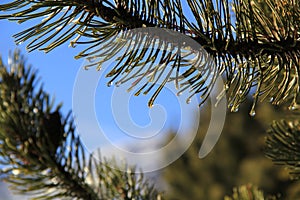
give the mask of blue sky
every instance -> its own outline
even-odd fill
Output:
[[[83,59],[75,60],[74,57],[77,53],[84,49],[83,45],[75,48],[69,48],[67,43],[46,54],[41,51],[35,51],[28,53],[26,50],[26,42],[20,45],[15,45],[13,35],[23,30],[31,25],[31,23],[19,24],[5,20],[1,20],[0,23],[1,30],[0,35],[0,53],[5,63],[7,63],[8,53],[18,47],[27,59],[27,64],[31,65],[36,69],[38,69],[38,73],[44,85],[44,89],[50,94],[55,97],[57,103],[63,102],[63,109],[62,107],[63,114],[65,114],[72,109],[72,95],[74,83],[79,69],[82,69]],[[114,87],[107,87],[106,83],[109,79],[101,79],[95,95],[96,101],[96,108],[97,116],[108,132],[110,131],[115,133],[118,129],[115,124],[109,108],[110,98]],[[152,96],[149,95],[145,96],[140,96],[136,98],[131,98],[129,106],[131,116],[135,123],[136,123],[140,126],[147,126],[151,121],[148,113],[149,109],[147,105],[147,101]],[[176,98],[163,98],[163,94],[157,99],[157,103],[163,105],[170,112],[173,119],[168,119],[166,126],[171,127],[173,123],[176,128],[176,122],[170,122],[176,120],[178,113],[172,105],[176,105]],[[119,99],[122,105],[122,99]],[[96,70],[92,69],[96,74]]]
[[[66,47],[67,45],[62,46],[47,54],[40,51],[36,51],[29,53],[26,52],[25,47],[26,44],[18,45],[15,44],[12,35],[17,33],[20,31],[26,29],[24,28],[29,26],[25,24],[18,24],[14,22],[10,22],[6,20],[1,20],[0,23],[1,30],[0,35],[0,54],[2,55],[2,59],[7,63],[8,53],[16,48],[20,49],[27,59],[27,63],[30,64],[39,71],[39,74],[42,78],[45,88],[50,94],[54,94],[57,101],[58,102],[64,101],[64,105],[63,109],[64,113],[71,109],[72,101],[72,93],[73,83],[75,79],[78,68],[81,64],[82,60],[75,60],[73,57],[78,50]]]

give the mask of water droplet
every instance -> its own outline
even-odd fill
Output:
[[[250,111],[249,115],[252,117],[253,117],[257,114],[256,113],[254,109]]]
[[[33,111],[33,113],[36,113],[34,114],[38,113],[38,109],[36,108],[34,108]]]
[[[242,94],[243,92],[243,90],[239,90],[239,94]]]
[[[232,107],[231,110],[231,112],[238,112],[239,111],[239,107]]]
[[[294,101],[288,108],[290,109],[288,110],[294,110],[298,109],[299,105]]]
[[[151,108],[153,107],[153,104],[152,103],[148,103],[148,107]]]
[[[68,47],[70,47],[75,48],[76,46],[76,42],[74,41],[70,41],[70,43]]]
[[[269,100],[269,102],[273,102],[274,101],[274,97],[271,97]]]
[[[228,90],[229,89],[229,85],[227,84],[225,84],[225,90]]]
[[[48,168],[40,172],[42,175],[47,175],[51,172],[50,171]]]
[[[296,109],[294,105],[292,105],[288,107],[290,111],[291,110],[295,110]]]
[[[178,92],[177,95],[177,96],[181,96],[182,94],[182,92]]]
[[[100,71],[102,69],[102,65],[100,64],[99,64],[96,69],[98,71]]]
[[[55,177],[51,179],[51,182],[55,185],[59,183],[59,181],[57,177]]]
[[[20,174],[20,170],[18,169],[13,169],[12,172],[12,174],[17,176],[18,175]]]
[[[111,82],[110,80],[107,84],[108,87],[111,87],[113,84],[112,80]]]
[[[186,103],[189,104],[191,103],[191,98],[187,98]]]

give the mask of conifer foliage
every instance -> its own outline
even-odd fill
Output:
[[[70,114],[65,117],[61,114],[60,109],[61,105],[56,106],[53,100],[43,89],[38,82],[37,76],[37,72],[30,67],[26,66],[25,60],[18,50],[10,58],[10,62],[8,68],[0,60],[0,153],[1,159],[0,178],[10,183],[11,189],[21,194],[30,194],[36,199],[83,199],[87,200],[112,199],[162,199],[160,194],[156,190],[153,185],[145,181],[142,174],[136,174],[135,168],[126,166],[117,166],[113,160],[108,160],[100,158],[97,159],[93,156],[88,154],[75,130]]]
[[[179,32],[187,36],[204,48],[213,59],[217,67],[216,72],[224,78],[225,85],[223,95],[228,98],[228,106],[231,111],[238,111],[240,105],[250,96],[254,99],[250,114],[252,116],[256,115],[255,108],[259,100],[266,100],[277,106],[286,105],[292,111],[299,110],[300,29],[300,2],[296,0],[190,0],[84,0],[11,0],[10,2],[0,4],[0,19],[6,19],[20,23],[32,20],[36,23],[31,27],[14,35],[17,44],[26,42],[28,51],[40,50],[48,52],[67,42],[72,47],[79,45],[87,45],[86,49],[74,57],[99,60],[88,68],[94,66],[99,70],[103,62],[110,61],[115,54],[117,63],[106,76],[116,83],[140,81],[145,83],[139,89],[146,93],[155,90],[149,102],[150,106],[162,88],[153,87],[153,79],[161,76],[169,64],[179,72],[183,72],[182,76],[170,77],[165,75],[165,81],[174,81],[180,89],[187,89],[192,95],[206,91],[204,98],[211,91],[206,88],[214,84],[214,80],[205,77],[202,71],[198,71],[197,66],[186,64],[187,60],[165,53],[157,53],[161,47],[156,45],[154,39],[148,42],[149,46],[143,50],[139,45],[133,45],[123,55],[117,56],[121,49],[116,37],[126,31],[137,28],[156,27]],[[159,194],[131,172],[125,173],[113,172],[85,154],[80,139],[76,136],[71,118],[62,116],[59,106],[55,107],[49,96],[42,88],[36,89],[35,72],[30,68],[24,67],[24,60],[18,52],[12,58],[9,68],[5,67],[1,61],[0,110],[0,125],[1,164],[8,167],[2,170],[4,178],[12,183],[17,191],[35,191],[40,198],[46,197],[53,198],[65,195],[71,198],[96,199],[103,196],[125,195],[124,199],[137,198],[160,198]],[[286,120],[272,123],[266,141],[266,155],[277,163],[283,164],[289,167],[297,179],[299,175],[299,121]],[[109,186],[103,181],[102,170],[112,175]],[[85,181],[89,175],[95,180],[101,180],[93,186]],[[150,63],[154,67],[150,70],[142,66]],[[46,173],[36,173],[42,171]]]
[[[14,35],[17,43],[27,42],[27,50],[32,51],[38,49],[47,52],[67,42],[72,46],[87,44],[87,49],[79,53],[76,58],[87,57],[92,59],[104,57],[98,64],[108,60],[120,50],[119,44],[109,45],[118,33],[135,28],[150,27],[157,27],[177,31],[190,37],[205,49],[214,59],[218,67],[218,71],[226,78],[225,90],[229,96],[229,105],[232,111],[237,110],[240,104],[244,101],[246,96],[254,90],[253,96],[254,102],[250,115],[254,115],[254,108],[259,98],[269,100],[274,104],[281,104],[288,101],[293,109],[297,108],[297,98],[299,91],[299,51],[300,47],[299,38],[300,14],[299,1],[293,0],[267,0],[263,2],[258,0],[207,0],[203,1],[193,0],[187,0],[185,4],[179,0],[170,1],[164,0],[89,0],[85,1],[75,0],[52,0],[40,1],[20,0],[0,5],[0,19],[7,19],[21,23],[35,19],[39,19],[34,26]],[[114,67],[108,75],[113,79],[122,76],[128,76],[127,81],[141,77],[151,77],[143,81],[148,82],[161,73],[168,66],[162,67],[157,65],[155,70],[150,73],[146,70],[141,69],[137,78],[133,73],[133,69],[152,61],[154,54],[142,52],[138,53],[139,45],[134,45],[127,55],[118,57],[119,64]],[[203,91],[197,87],[203,81],[200,74],[196,80],[191,79],[191,72],[196,70],[194,66],[190,66],[186,71],[185,78],[191,85],[191,91],[197,93]],[[167,54],[159,56],[157,63],[163,63],[170,64],[177,61],[179,68],[184,66],[184,61]],[[157,50],[158,46],[149,46]],[[208,86],[211,80],[205,80]]]

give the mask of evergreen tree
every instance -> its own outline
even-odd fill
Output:
[[[298,109],[300,48],[299,37],[300,16],[299,1],[295,0],[268,0],[264,1],[256,0],[206,0],[202,1],[194,0],[187,0],[185,5],[179,0],[170,1],[164,0],[89,0],[85,1],[71,0],[62,1],[52,0],[41,1],[20,0],[0,5],[0,19],[7,19],[21,23],[30,20],[39,19],[34,26],[15,35],[16,43],[29,42],[26,48],[30,51],[38,49],[48,52],[69,41],[72,47],[82,44],[89,44],[88,48],[84,51],[79,53],[75,58],[101,58],[99,62],[94,63],[88,67],[95,66],[99,69],[104,62],[111,59],[115,55],[128,43],[113,42],[119,33],[136,28],[149,27],[157,27],[180,32],[195,41],[205,49],[214,60],[217,66],[217,70],[225,79],[224,93],[228,98],[230,111],[236,111],[249,95],[253,96],[253,104],[250,110],[250,115],[254,117],[257,101],[266,99],[276,105],[289,104],[289,110],[294,111]],[[155,77],[164,75],[165,81],[175,80],[175,85],[182,90],[190,90],[191,94],[198,93],[203,97],[203,104],[210,92],[210,86],[214,84],[216,76],[211,79],[203,74],[183,56],[177,51],[170,54],[158,53],[154,36],[142,51],[139,45],[135,44],[123,55],[117,58],[118,64],[112,68],[107,76],[111,78],[109,86],[114,80],[116,84],[134,80],[133,84],[141,81],[147,82],[140,87],[136,95],[142,92],[146,94],[156,89],[150,99],[149,103],[150,107],[162,88],[154,88]],[[25,109],[9,112],[15,116],[2,122],[12,125],[9,129],[1,130],[4,134],[2,143],[4,152],[12,155],[21,149],[24,155],[15,156],[21,168],[29,164],[36,170],[42,170],[45,166],[32,164],[37,162],[51,164],[45,161],[55,158],[54,153],[55,148],[69,141],[65,136],[61,136],[64,120],[61,119],[61,127],[57,128],[56,134],[61,137],[61,141],[56,141],[48,136],[48,140],[42,139],[31,130],[27,130],[26,137],[15,135],[18,121],[13,117],[21,117],[13,112],[27,112]],[[268,132],[266,151],[266,155],[277,163],[284,164],[291,169],[295,178],[299,178],[299,159],[298,150],[300,145],[298,137],[299,127],[297,120],[293,121],[287,120],[274,122]],[[26,128],[30,128],[28,119],[32,119],[35,124],[51,121],[58,124],[58,118],[63,118],[58,110],[45,110],[42,106],[41,115],[28,116]],[[177,69],[179,74],[175,78],[163,73],[167,66],[172,66],[170,70]],[[39,154],[40,150],[45,151],[42,147],[46,143],[51,146],[47,155]],[[47,135],[51,132],[46,126],[42,129],[35,132],[42,132]],[[40,97],[43,105],[47,95],[37,93]],[[14,138],[6,140],[8,132],[13,132]],[[79,187],[86,188],[85,184],[76,179]],[[69,144],[77,149],[79,141]],[[162,45],[166,50],[168,41],[163,41]],[[5,102],[2,106],[7,114]],[[71,168],[72,159],[67,165]],[[67,149],[59,148],[62,153]],[[76,172],[82,172],[80,166]],[[148,63],[151,67],[143,67]],[[42,176],[36,178],[42,181]],[[40,186],[36,184],[30,188]],[[19,180],[13,182],[17,184]],[[4,113],[3,118],[7,117]]]
[[[241,188],[246,188],[248,183],[256,185],[265,193],[264,198],[269,199],[275,198],[288,200],[299,199],[299,189],[300,183],[296,181],[291,181],[287,170],[281,167],[274,166],[271,161],[264,157],[263,151],[264,147],[264,131],[273,120],[282,118],[287,113],[282,109],[278,108],[274,109],[268,104],[259,105],[257,108],[258,115],[254,118],[246,114],[251,106],[251,102],[243,104],[238,113],[228,113],[221,137],[212,151],[203,159],[198,159],[198,152],[211,119],[210,113],[210,106],[205,106],[201,111],[201,118],[199,126],[199,131],[194,141],[187,151],[177,160],[169,166],[161,171],[162,180],[166,185],[166,191],[165,195],[166,199],[179,200],[218,199],[222,199],[225,195],[229,195],[235,186],[246,185]],[[259,114],[264,112],[264,116]],[[164,157],[169,157],[168,153]]]
[[[1,178],[11,184],[11,189],[21,194],[28,194],[33,196],[33,199],[98,199],[162,199],[161,194],[158,193],[152,184],[144,180],[143,174],[136,174],[135,168],[125,166],[117,166],[114,161],[101,158],[96,159],[93,155],[89,155],[79,137],[75,132],[73,121],[69,116],[62,116],[60,109],[61,105],[55,106],[54,102],[38,83],[36,71],[25,65],[25,61],[22,55],[17,51],[13,55],[11,65],[6,68],[0,58],[0,162],[1,166],[0,171]]]
[[[244,185],[237,188],[234,188],[232,197],[226,196],[224,200],[253,200],[251,199],[258,200],[262,200],[264,199],[273,200],[277,198],[273,197],[265,197],[264,193],[261,191],[256,187],[249,184],[250,185]]]

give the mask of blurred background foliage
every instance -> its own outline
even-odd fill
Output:
[[[177,200],[222,199],[226,195],[230,195],[234,187],[242,185],[246,185],[250,183],[257,186],[266,194],[266,199],[281,199],[294,200],[300,198],[300,182],[291,180],[288,169],[283,166],[274,165],[271,160],[267,159],[264,154],[265,143],[266,135],[265,131],[273,120],[284,118],[291,118],[290,111],[280,107],[275,107],[267,103],[261,104],[257,107],[257,115],[251,118],[248,114],[252,102],[248,101],[235,113],[228,113],[222,134],[218,142],[210,154],[203,159],[198,159],[198,153],[210,121],[210,107],[209,102],[201,111],[201,116],[198,135],[188,150],[184,153],[182,157],[166,168],[161,172],[166,189],[167,199]],[[172,132],[169,137],[172,138]]]

